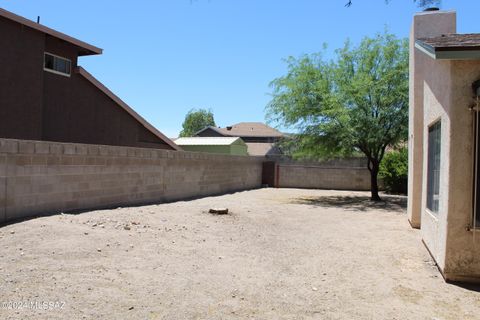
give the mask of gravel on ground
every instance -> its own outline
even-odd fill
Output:
[[[260,189],[226,195],[172,203],[42,217],[0,227],[0,319],[424,319],[435,320],[480,319],[480,288],[473,286],[462,286],[445,283],[421,241],[420,232],[409,226],[405,211],[406,197],[384,195],[385,202],[373,203],[368,200],[369,194],[363,192],[288,189]],[[229,208],[229,214],[219,215],[209,213],[209,208]]]

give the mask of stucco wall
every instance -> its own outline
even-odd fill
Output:
[[[427,170],[424,169],[422,193],[422,234],[424,242],[437,262],[447,280],[468,280],[476,278],[480,279],[480,233],[475,237],[472,231],[467,230],[472,223],[473,167],[472,159],[473,145],[473,112],[469,110],[473,103],[471,84],[480,78],[480,63],[472,61],[439,61],[429,60],[429,72],[425,79],[424,98],[425,113],[424,120],[424,150],[428,150],[428,126],[437,121],[441,120],[441,143],[440,200],[438,213],[433,213],[428,210],[426,205],[427,191]],[[425,152],[423,167],[427,168],[428,158]]]
[[[448,189],[449,178],[448,169],[450,162],[449,156],[450,136],[450,121],[448,113],[451,100],[451,61],[436,61],[430,59],[425,61],[425,67],[430,71],[425,75],[424,92],[424,105],[423,150],[425,150],[423,161],[422,192],[421,213],[422,211],[421,222],[422,220],[421,228],[423,240],[441,269],[445,267],[445,260],[447,228],[448,198],[449,200]],[[439,213],[431,213],[427,208],[427,185],[428,151],[428,127],[438,121],[441,121],[440,187],[439,194]]]
[[[410,36],[410,53],[409,104],[409,166],[408,189],[409,198],[407,211],[409,220],[412,226],[418,228],[421,223],[421,213],[423,166],[423,160],[424,152],[423,145],[424,98],[423,94],[425,77],[430,71],[428,66],[432,59],[415,48],[415,40],[419,38],[439,36],[439,35],[449,33],[455,33],[456,29],[456,13],[452,11],[431,11],[418,13],[414,16]]]
[[[473,209],[473,178],[474,174],[473,163],[473,113],[470,109],[474,103],[472,83],[480,78],[480,61],[435,60],[423,52],[413,47],[415,39],[423,37],[433,37],[445,33],[454,33],[456,29],[456,12],[430,12],[415,15],[411,34],[410,77],[409,200],[408,215],[413,226],[421,226],[422,239],[446,279],[453,281],[480,281],[480,232],[475,236],[471,229]],[[427,208],[429,127],[437,121],[441,122],[439,202],[438,212],[432,212]]]
[[[261,187],[262,160],[256,158],[150,149],[108,146],[0,139],[0,222],[41,214],[57,213],[67,211],[168,201],[256,188]]]
[[[473,140],[473,119],[474,113],[468,109],[474,104],[473,94],[471,87],[472,83],[480,78],[480,61],[452,61],[452,89],[451,104],[449,110],[450,129],[449,160],[448,210],[447,223],[447,241],[446,260],[444,272],[449,278],[462,280],[466,277],[476,276],[480,282],[480,231],[474,237],[472,231],[467,231],[467,227],[472,225],[473,195]]]
[[[337,160],[322,162],[307,162],[303,163],[291,162],[279,162],[276,174],[278,175],[277,182],[278,187],[304,188],[321,189],[356,190],[370,190],[370,173],[366,166],[367,162],[366,159],[345,159],[343,160]]]

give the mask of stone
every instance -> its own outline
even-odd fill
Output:
[[[211,208],[210,210],[209,208],[209,213],[222,215],[224,214],[228,214],[229,211],[228,208]]]

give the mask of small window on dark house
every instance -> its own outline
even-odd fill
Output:
[[[438,213],[439,209],[440,166],[441,140],[441,121],[436,122],[436,123],[429,127],[428,134],[428,154],[427,189],[427,208],[434,213]]]
[[[68,59],[57,56],[49,53],[45,53],[44,56],[44,70],[47,71],[66,76],[70,76],[71,72],[71,61]]]

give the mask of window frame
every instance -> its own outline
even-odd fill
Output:
[[[428,127],[428,135],[427,140],[428,144],[427,149],[427,187],[426,194],[427,198],[426,205],[427,209],[434,215],[438,215],[440,211],[440,204],[441,196],[440,198],[441,189],[440,191],[441,169],[441,152],[442,150],[441,145],[442,123],[441,119],[437,119],[431,123]],[[433,176],[435,171],[438,171],[438,182],[435,186],[435,177]],[[435,137],[431,140],[431,135],[433,132],[433,130],[439,130]],[[435,155],[439,154],[438,155],[438,169],[435,168],[436,160]],[[438,202],[435,209],[435,196],[439,197],[437,200]],[[435,141],[431,141],[436,138],[438,138],[438,143]],[[438,194],[435,193],[438,187]],[[433,142],[436,145],[432,145]]]
[[[479,119],[479,114],[480,110],[475,110],[474,108],[473,113],[473,150],[473,170],[472,193],[472,207],[471,228],[475,231],[480,231],[480,211],[478,207],[480,204],[480,161],[476,160],[478,156],[480,160],[480,128],[477,124],[477,119]],[[477,208],[475,208],[475,200],[477,203]],[[477,183],[477,186],[474,184]]]
[[[53,73],[59,75],[67,77],[71,77],[72,69],[72,60],[46,51],[44,53],[43,70],[47,72]],[[54,57],[54,67],[55,65],[55,58],[57,59],[61,59],[69,62],[69,73],[63,73],[63,72],[52,69],[47,68],[45,65],[46,59],[46,55],[49,55]]]

